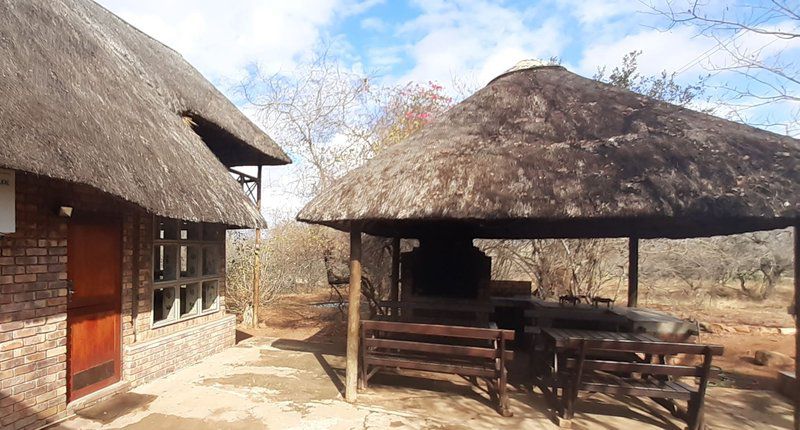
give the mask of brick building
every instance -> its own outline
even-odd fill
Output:
[[[259,179],[239,174],[238,181],[229,173],[232,167],[288,164],[287,155],[180,56],[89,0],[60,1],[29,0],[0,3],[0,140],[0,429],[35,429],[66,417],[71,410],[166,374],[234,343],[236,317],[225,314],[225,229],[265,226],[259,212],[240,187]]]

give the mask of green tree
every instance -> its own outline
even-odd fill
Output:
[[[704,94],[707,76],[701,77],[692,84],[682,85],[676,82],[676,72],[668,73],[666,70],[657,75],[647,76],[640,73],[638,60],[643,51],[637,50],[624,55],[620,64],[609,71],[607,66],[600,67],[593,78],[600,81],[636,92],[640,94],[684,107],[689,106]]]

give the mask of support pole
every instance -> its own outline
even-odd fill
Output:
[[[795,385],[798,386],[798,377],[800,377],[800,285],[800,222],[794,228],[794,298],[792,311],[795,319],[795,323],[797,331],[795,335]],[[794,401],[794,430],[800,430],[800,393],[795,392]]]
[[[351,227],[350,236],[350,266],[348,316],[347,335],[346,368],[345,399],[349,402],[355,402],[357,398],[357,385],[360,326],[360,307],[362,271],[361,266],[361,226],[354,223]]]
[[[253,291],[252,304],[253,315],[252,322],[252,327],[257,328],[259,323],[258,319],[260,299],[260,295],[261,255],[260,243],[261,235],[261,229],[256,227],[255,232],[254,257],[252,293]],[[261,210],[261,187],[262,165],[257,167],[256,196],[256,207],[260,213]]]
[[[628,255],[629,259],[628,280],[628,298],[627,307],[636,307],[638,304],[638,271],[639,249],[639,240],[635,237],[629,237]]]
[[[400,272],[400,238],[394,238],[392,242],[391,272],[391,288],[390,301],[399,301],[400,293],[399,295]]]

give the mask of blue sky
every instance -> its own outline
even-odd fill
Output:
[[[455,77],[474,80],[481,85],[521,59],[560,57],[568,68],[585,75],[592,75],[598,66],[618,63],[623,54],[633,49],[643,49],[642,69],[649,73],[680,68],[715,44],[713,40],[694,36],[691,29],[684,27],[662,32],[663,22],[651,14],[643,13],[647,8],[637,1],[603,0],[486,1],[482,0],[446,1],[313,0],[273,1],[242,0],[227,2],[200,0],[191,2],[167,0],[101,0],[100,3],[149,34],[177,50],[225,92],[241,78],[249,65],[256,64],[267,70],[289,70],[293,62],[310,52],[321,40],[329,41],[343,60],[353,67],[376,73],[389,81],[434,80],[446,86]],[[703,70],[697,64],[682,73],[692,79]]]
[[[204,75],[245,110],[233,89],[257,65],[262,71],[289,73],[296,61],[309,56],[321,42],[350,69],[371,73],[387,84],[434,81],[453,89],[455,80],[477,89],[521,59],[558,57],[569,70],[591,77],[599,67],[618,65],[625,53],[641,49],[640,69],[643,74],[679,71],[678,81],[694,82],[709,63],[726,64],[726,53],[719,43],[730,41],[732,34],[717,34],[717,38],[698,36],[692,27],[680,26],[667,30],[667,23],[645,5],[651,2],[661,8],[666,0],[553,0],[514,1],[464,0],[240,0],[230,1],[208,0],[99,0],[101,4],[145,32],[178,51]],[[735,35],[735,44],[770,53],[783,51],[784,59],[800,61],[800,40],[781,40],[752,34]],[[269,193],[282,204],[291,199],[289,212],[303,204],[284,193],[293,171],[291,167],[270,171]],[[760,14],[760,7],[770,1],[738,1],[704,0],[710,11],[726,8],[731,14]],[[718,83],[742,83],[741,78],[723,73],[712,78]],[[769,107],[775,116],[799,106]],[[675,9],[686,9],[685,0],[672,0]],[[798,0],[789,0],[790,7],[800,8]]]

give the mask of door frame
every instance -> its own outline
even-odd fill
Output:
[[[102,224],[113,225],[116,229],[119,241],[119,251],[117,261],[119,266],[118,293],[118,300],[112,309],[116,311],[118,322],[116,329],[118,340],[117,353],[115,358],[114,373],[116,380],[87,392],[82,393],[75,397],[75,392],[72,388],[72,376],[70,367],[71,361],[70,355],[72,349],[70,327],[69,291],[67,295],[66,324],[66,395],[68,404],[81,398],[118,383],[123,380],[122,374],[123,348],[124,347],[122,314],[124,295],[124,253],[125,249],[124,236],[124,221],[122,216],[116,213],[96,212],[75,213],[67,222],[67,288],[70,288],[69,258],[70,236],[69,230],[75,224]]]

